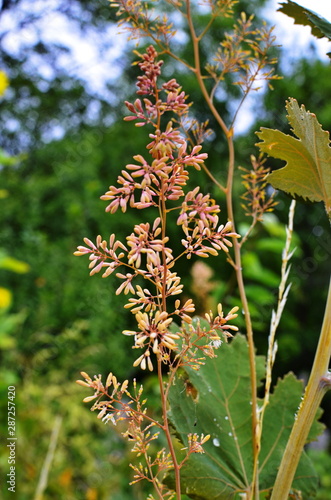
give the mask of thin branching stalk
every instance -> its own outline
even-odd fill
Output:
[[[288,263],[292,256],[294,251],[290,249],[293,231],[293,224],[296,202],[295,200],[292,200],[289,211],[289,216],[288,225],[286,229],[286,241],[282,256],[281,279],[278,291],[278,301],[276,311],[272,310],[272,315],[270,327],[270,332],[268,340],[268,349],[266,365],[266,375],[265,392],[262,406],[260,410],[259,421],[259,439],[261,439],[262,433],[264,414],[269,401],[272,378],[272,371],[277,349],[277,344],[275,341],[275,336],[287,299],[291,284],[286,286],[290,268]]]
[[[149,473],[150,479],[157,494],[159,498],[159,500],[163,500],[163,496],[158,485],[157,479],[154,475],[153,470],[151,466],[150,458],[146,450],[144,454],[145,462],[146,462]]]
[[[254,73],[251,77],[250,83],[247,88],[244,92],[243,96],[236,110],[232,120],[231,127],[232,128],[233,128],[239,113],[248,95],[252,89],[254,85],[255,80],[258,76],[259,72],[260,72],[264,65],[261,61],[257,67]]]
[[[318,345],[313,365],[307,387],[290,435],[279,469],[271,498],[271,500],[284,500],[288,497],[298,464],[312,424],[319,406],[323,397],[327,390],[331,388],[331,377],[328,368],[331,356],[331,279],[330,281],[329,288],[324,317]]]
[[[249,307],[246,294],[243,276],[241,258],[241,250],[239,242],[237,240],[233,242],[235,258],[235,268],[239,292],[242,303],[246,327],[246,331],[249,349],[250,376],[251,384],[252,408],[252,433],[253,455],[253,468],[252,491],[258,499],[258,458],[260,450],[260,444],[258,440],[258,415],[257,392],[255,350],[252,324]],[[233,178],[235,165],[234,146],[232,136],[228,136],[229,154],[229,167],[227,185],[227,204],[228,216],[230,220],[234,221],[234,214],[232,198]]]
[[[253,217],[252,222],[250,226],[243,237],[241,239],[239,243],[241,248],[244,244],[249,238],[249,237],[252,233],[254,228],[259,220],[256,214],[254,214]]]
[[[234,243],[235,265],[235,269],[239,291],[245,318],[246,330],[249,348],[249,355],[251,379],[252,413],[252,432],[253,454],[254,465],[252,483],[252,490],[257,498],[258,492],[258,461],[259,447],[257,439],[258,420],[257,397],[256,369],[255,360],[255,351],[252,325],[248,303],[245,290],[242,270],[240,245],[235,239]],[[190,11],[190,1],[187,0],[187,16],[194,50],[195,72],[199,85],[206,102],[225,135],[227,140],[229,153],[229,161],[226,194],[228,217],[234,225],[234,214],[232,197],[233,185],[233,180],[235,165],[235,156],[233,138],[233,129],[228,128],[216,109],[203,81],[201,70],[199,48],[199,43],[200,39],[196,35]]]
[[[62,423],[62,416],[56,416],[50,440],[48,449],[41,471],[39,479],[34,498],[34,500],[42,500],[44,492],[47,486],[49,472],[54,456],[57,444]]]
[[[217,187],[224,193],[226,193],[226,188],[217,180],[206,166],[204,163],[202,167],[205,172]]]

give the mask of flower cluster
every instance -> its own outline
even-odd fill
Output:
[[[140,209],[158,205],[156,199],[162,195],[169,200],[178,200],[184,193],[182,188],[187,184],[188,176],[187,167],[192,166],[199,170],[201,164],[206,158],[208,154],[202,153],[198,154],[202,146],[195,146],[190,154],[186,154],[187,143],[185,142],[178,151],[178,156],[174,159],[172,154],[168,151],[176,144],[168,139],[170,137],[157,131],[155,135],[150,137],[156,138],[150,145],[150,150],[159,155],[165,154],[149,163],[142,155],[137,155],[133,157],[137,163],[126,165],[127,170],[123,170],[117,181],[120,187],[110,186],[108,191],[100,199],[110,202],[106,209],[107,212],[114,213],[120,208],[125,213],[128,206]],[[139,200],[135,200],[136,190],[140,190],[140,195]],[[168,156],[164,156],[167,152]]]
[[[201,188],[197,187],[193,190],[186,194],[184,202],[182,203],[180,215],[177,220],[177,224],[182,225],[184,231],[186,235],[189,233],[189,227],[193,225],[194,226],[202,221],[204,227],[208,227],[218,222],[217,213],[220,212],[220,207],[214,203],[209,194],[205,195],[199,192]]]
[[[122,384],[118,382],[116,377],[110,372],[108,376],[105,385],[102,382],[101,375],[95,376],[93,380],[86,372],[80,372],[84,380],[78,380],[76,381],[79,385],[93,389],[95,393],[91,396],[84,397],[84,402],[90,402],[95,400],[94,404],[91,409],[92,411],[97,410],[99,411],[98,418],[106,423],[110,420],[116,425],[117,422],[132,417],[132,408],[131,406],[134,401],[139,401],[140,397],[135,400],[128,391],[128,380],[125,380]],[[101,400],[105,395],[107,400]]]
[[[203,444],[204,444],[209,440],[211,436],[209,434],[205,436],[202,433],[200,437],[197,433],[189,433],[188,436],[188,447],[182,448],[184,450],[188,449],[188,455],[192,453],[205,453],[203,448]]]
[[[87,403],[94,401],[91,411],[98,411],[98,416],[96,417],[106,424],[111,421],[115,425],[122,421],[126,421],[127,427],[125,431],[121,433],[124,438],[133,443],[132,451],[138,456],[147,455],[151,442],[158,438],[162,425],[157,421],[147,415],[146,399],[143,399],[143,386],[137,387],[136,379],[133,382],[133,390],[129,393],[127,380],[120,384],[111,372],[110,372],[104,385],[101,379],[101,375],[96,376],[92,379],[87,373],[81,372],[83,379],[75,381],[81,386],[90,388],[94,391],[93,395],[85,397],[83,401]],[[150,474],[153,470],[153,480],[157,482],[160,491],[164,489],[165,493],[164,499],[167,495],[166,488],[157,477],[165,472],[173,467],[170,454],[163,448],[158,451],[154,460],[150,460],[150,467],[147,469],[140,464],[139,466],[130,465],[135,473],[132,484],[144,479],[150,479]],[[190,453],[194,452],[195,447]]]
[[[136,94],[145,95],[153,95],[158,76],[161,74],[161,67],[163,64],[163,60],[157,61],[157,52],[153,46],[149,46],[144,54],[141,55],[142,61],[137,64],[144,73],[142,76],[138,76],[138,81],[137,85],[139,89]]]
[[[172,260],[172,250],[165,246],[169,239],[167,236],[162,239],[155,239],[161,232],[160,224],[161,220],[159,217],[154,221],[152,232],[150,232],[150,224],[148,223],[136,225],[132,234],[127,237],[127,243],[130,248],[128,255],[128,264],[131,265],[138,269],[141,267],[141,260],[142,254],[145,254],[147,259],[147,270],[151,265],[154,268],[161,268],[161,259],[160,254],[163,253],[165,257],[165,262],[168,263]]]
[[[233,84],[240,86],[245,95],[252,90],[259,90],[260,86],[254,86],[258,80],[270,82],[271,80],[280,79],[278,75],[274,74],[274,70],[273,66],[278,61],[271,54],[271,50],[275,45],[276,38],[273,33],[273,28],[253,28],[253,15],[248,18],[243,11],[238,21],[235,25],[232,33],[226,33],[224,39],[220,44],[219,48],[214,57],[214,64],[207,65],[206,69],[216,82],[223,80],[226,74],[231,74]]]
[[[186,142],[181,135],[179,130],[173,127],[172,121],[169,121],[166,127],[165,131],[156,130],[154,134],[149,134],[149,136],[152,140],[146,147],[149,151],[153,158],[157,158],[165,156],[173,159],[176,149]]]
[[[152,162],[148,162],[141,154],[133,157],[136,163],[128,164],[118,177],[117,181],[120,187],[110,186],[108,191],[100,199],[111,202],[106,208],[106,212],[114,213],[119,209],[126,213],[128,203],[130,207],[141,209],[153,206],[158,207],[157,200],[161,195],[169,200],[177,200],[184,195],[183,188],[187,183],[188,177],[187,167],[193,167],[200,170],[200,165],[207,157],[207,153],[200,153],[201,146],[195,146],[190,153],[187,153],[187,143],[178,137],[179,131],[174,132],[170,121],[166,130],[163,134],[159,130],[149,136],[154,139],[147,147],[152,155],[157,156]],[[177,157],[174,157],[174,151],[179,143],[181,147],[176,149]],[[136,200],[136,191],[140,191],[140,198]]]
[[[154,132],[149,135],[151,142],[146,146],[152,158],[152,162],[140,155],[133,156],[135,163],[128,164],[118,177],[117,182],[118,186],[110,186],[108,191],[100,198],[103,200],[110,201],[105,210],[113,214],[119,209],[125,212],[128,206],[140,209],[158,205],[158,199],[162,197],[168,200],[177,200],[184,196],[183,188],[187,184],[189,167],[200,169],[202,164],[207,157],[207,153],[201,153],[201,145],[194,146],[191,151],[188,151],[188,144],[178,128],[174,128],[173,121],[169,120],[164,131],[160,130],[160,122],[161,116],[168,112],[180,118],[188,112],[189,106],[186,102],[187,97],[174,78],[158,87],[158,80],[162,61],[156,61],[158,54],[151,45],[144,54],[140,56],[143,61],[138,64],[145,74],[139,78],[138,88],[138,94],[150,95],[154,96],[154,103],[146,97],[142,100],[136,99],[133,103],[125,102],[131,114],[124,119],[130,121],[135,120],[138,127],[149,123],[155,128]],[[163,92],[165,99],[160,99]]]
[[[134,362],[134,366],[140,365],[141,369],[146,369],[146,365],[152,372],[153,366],[150,356],[152,350],[154,354],[160,354],[164,357],[168,350],[175,350],[177,346],[175,341],[179,338],[178,334],[171,333],[168,328],[172,321],[167,312],[157,310],[155,313],[151,311],[148,313],[140,311],[135,315],[138,327],[138,331],[124,330],[122,334],[129,335],[133,335],[135,338],[135,347],[147,347],[143,354]]]
[[[227,330],[238,331],[238,327],[233,325],[229,325],[228,322],[234,319],[238,316],[237,312],[240,308],[237,306],[233,307],[225,317],[222,306],[222,305],[218,303],[217,309],[218,315],[214,318],[212,312],[206,313],[205,316],[210,326],[210,330],[215,336],[212,342],[219,342],[220,339],[216,339],[217,331],[220,331],[227,336],[230,337],[233,335]]]
[[[138,284],[137,289],[138,299],[134,298],[130,298],[126,307],[132,307],[132,311],[135,315],[138,327],[138,331],[130,330],[124,330],[122,334],[134,336],[135,342],[135,348],[145,348],[144,353],[135,360],[134,366],[139,366],[145,370],[147,366],[152,372],[153,366],[151,358],[151,352],[160,356],[163,362],[168,363],[170,360],[170,355],[171,351],[178,351],[178,346],[177,342],[181,337],[181,333],[179,327],[177,332],[168,329],[173,321],[173,316],[178,316],[182,322],[189,324],[193,321],[190,315],[195,309],[192,299],[188,299],[182,307],[179,300],[175,300],[175,309],[172,313],[162,312],[157,308],[157,300],[163,295],[152,296],[148,289],[142,290]],[[181,293],[182,285],[177,285],[177,289],[168,290],[168,295],[171,296]]]
[[[163,46],[168,47],[169,41],[176,33],[173,24],[164,13],[160,13],[160,9],[153,9],[151,5],[152,2],[147,2],[144,0],[110,0],[110,6],[116,8],[118,19],[119,17],[118,25],[123,27],[124,30],[129,32],[129,36],[128,39],[136,39],[140,40],[141,37],[150,37],[150,34],[153,33],[153,38],[157,40]],[[181,0],[172,0],[172,5],[179,8],[181,5]]]
[[[218,338],[215,320],[208,331],[199,329],[197,333],[188,327],[192,321],[191,315],[196,308],[190,299],[183,304],[176,299],[174,309],[169,307],[170,299],[182,293],[181,279],[173,269],[180,256],[190,258],[193,254],[200,257],[215,255],[220,251],[228,252],[232,244],[231,239],[240,237],[233,231],[231,222],[219,226],[218,214],[221,208],[208,195],[203,195],[198,187],[185,193],[190,168],[200,169],[207,155],[201,152],[202,145],[189,147],[178,126],[189,109],[186,96],[174,78],[160,85],[158,81],[161,73],[162,61],[158,61],[158,52],[150,45],[144,54],[138,54],[141,60],[138,64],[143,74],[138,80],[138,94],[146,97],[126,104],[132,115],[127,120],[138,120],[138,125],[149,124],[155,128],[149,136],[150,142],[145,146],[151,157],[149,161],[141,155],[134,156],[134,163],[128,164],[118,177],[116,186],[110,186],[108,192],[100,198],[109,201],[105,211],[113,214],[119,209],[125,212],[129,206],[136,209],[157,208],[158,214],[153,223],[143,222],[134,226],[132,234],[127,235],[125,245],[112,234],[108,242],[98,235],[95,243],[88,239],[84,239],[86,246],[79,246],[74,255],[89,255],[91,276],[101,271],[104,278],[117,271],[116,276],[122,281],[115,293],[133,294],[126,305],[135,316],[138,328],[122,332],[134,338],[134,348],[143,350],[133,364],[153,371],[153,355],[165,363],[171,363],[181,350],[184,337],[184,350],[193,345],[177,327],[172,328],[174,317],[178,318],[186,329],[198,337],[206,339],[206,345],[202,349],[206,355],[212,355],[212,350],[217,347]],[[178,256],[174,256],[167,235],[167,214],[174,210],[180,211],[176,223],[182,227],[185,236],[182,242],[184,249]],[[171,118],[161,131],[161,116],[167,112],[177,116],[176,122]],[[138,277],[145,279],[145,288],[134,280]],[[179,200],[178,206],[173,204]],[[223,324],[220,318],[219,325]]]
[[[156,129],[155,119],[170,111],[179,116],[187,115],[190,105],[186,103],[187,97],[185,93],[174,78],[162,84],[158,88],[158,78],[161,73],[162,60],[157,60],[158,54],[153,46],[149,46],[144,54],[136,53],[141,59],[138,65],[144,74],[138,77],[138,87],[137,94],[145,96],[147,95],[156,97],[154,102],[144,96],[143,100],[137,98],[133,104],[127,101],[125,103],[132,115],[125,117],[126,121],[138,120],[135,126],[142,126],[148,123],[153,124]],[[165,100],[160,99],[160,93],[165,93]]]
[[[267,183],[266,179],[269,172],[270,172],[270,168],[265,166],[266,159],[261,155],[257,158],[253,155],[251,155],[251,163],[252,167],[250,170],[240,167],[240,168],[244,173],[242,176],[242,183],[246,190],[242,197],[245,202],[242,206],[244,209],[247,216],[251,216],[255,220],[261,220],[264,213],[272,211],[277,203],[274,199],[275,190],[268,197],[267,190]]]
[[[225,317],[222,307],[220,303],[217,308],[218,314],[214,319],[212,312],[206,313],[205,316],[206,320],[198,318],[194,320],[191,324],[182,327],[181,332],[182,339],[181,366],[190,365],[194,370],[199,370],[200,366],[204,364],[206,356],[213,359],[216,355],[215,351],[232,335],[229,331],[237,332],[239,328],[234,325],[227,324],[238,316],[237,312],[239,308],[237,306],[231,309]],[[200,352],[200,357],[197,356]]]
[[[79,246],[73,255],[80,256],[89,254],[90,263],[89,267],[91,270],[90,275],[98,273],[101,269],[106,268],[105,273],[101,276],[106,277],[113,273],[118,266],[125,265],[134,270],[136,274],[143,274],[148,277],[154,277],[158,275],[163,267],[161,263],[161,255],[165,257],[165,263],[171,267],[171,262],[173,258],[171,249],[166,246],[169,237],[157,238],[161,231],[160,224],[161,219],[157,218],[154,222],[152,230],[149,223],[143,223],[134,226],[134,232],[126,237],[127,242],[127,246],[118,240],[114,240],[116,235],[112,234],[109,239],[109,244],[99,235],[96,240],[95,244],[87,238],[83,238],[87,246]],[[144,272],[140,270],[143,255],[146,255],[146,267],[149,272]],[[122,279],[135,276],[129,273],[125,275],[116,274]],[[116,252],[117,248],[122,251],[118,254]],[[126,261],[123,260],[126,255]],[[108,260],[112,260],[109,264]],[[133,294],[135,290],[131,290]]]
[[[109,244],[99,235],[96,240],[96,245],[89,238],[84,238],[84,241],[87,246],[78,246],[77,251],[73,252],[75,256],[89,255],[90,262],[89,267],[91,269],[90,274],[91,276],[101,271],[101,269],[105,268],[102,277],[106,277],[113,273],[122,263],[122,259],[129,250],[119,240],[115,241],[115,236],[113,233],[109,239]],[[117,254],[118,249],[123,250]],[[106,261],[111,260],[111,263]]]
[[[232,245],[230,238],[238,238],[241,236],[232,230],[232,224],[230,221],[225,225],[218,226],[219,219],[217,215],[220,210],[219,206],[211,199],[209,194],[203,195],[199,192],[200,188],[196,186],[195,190],[188,192],[181,206],[181,211],[176,223],[181,225],[186,237],[182,239],[182,243],[186,250],[188,259],[193,254],[202,257],[207,257],[210,255],[217,255],[219,251],[227,252]]]

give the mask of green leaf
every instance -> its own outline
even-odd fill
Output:
[[[246,252],[242,258],[242,263],[245,277],[259,283],[272,287],[278,287],[279,281],[279,277],[272,271],[263,266],[259,259],[258,255],[254,252]]]
[[[270,490],[275,482],[277,471],[285,449],[294,421],[295,416],[301,402],[303,391],[303,382],[299,380],[290,372],[284,379],[278,381],[265,412],[263,427],[261,447],[261,451],[259,459],[260,468],[259,473],[261,490]],[[299,463],[293,483],[292,488],[301,491],[303,498],[309,498],[316,490],[318,486],[318,480],[310,460],[304,452]],[[317,438],[322,432],[324,428],[323,425],[315,420],[314,425],[308,438],[308,442]]]
[[[269,174],[268,180],[273,187],[284,191],[295,197],[299,196],[314,202],[323,201],[328,215],[331,220],[331,153],[329,132],[323,130],[316,118],[315,114],[306,111],[304,105],[300,107],[295,99],[290,98],[285,105],[288,112],[287,118],[297,138],[283,133],[277,130],[263,128],[256,134],[263,142],[257,144],[261,151],[266,153],[270,156],[287,161],[286,166]]]
[[[281,3],[282,7],[278,9],[281,12],[294,19],[294,23],[300,25],[306,26],[310,26],[312,33],[315,37],[319,38],[328,37],[331,41],[331,24],[324,18],[320,16],[316,13],[290,0],[288,0],[288,3]]]
[[[272,252],[276,254],[277,256],[280,255],[284,247],[284,241],[281,240],[276,238],[264,238],[256,241],[256,249],[265,252]]]
[[[0,269],[4,269],[12,271],[18,273],[24,273],[29,272],[30,268],[29,264],[23,261],[14,258],[7,255],[4,251],[0,250]]]
[[[16,314],[5,314],[2,310],[0,313],[0,349],[7,349],[15,347],[17,340],[14,335],[18,327],[22,325],[25,320],[27,315],[25,311],[21,311]]]
[[[275,302],[275,296],[273,290],[264,286],[257,285],[253,284],[246,285],[246,290],[247,296],[250,302],[250,304],[254,304],[253,315],[259,317],[261,316],[261,307],[268,307],[268,313],[270,313],[270,309]]]
[[[181,481],[184,494],[197,500],[228,500],[236,498],[238,494],[249,491],[253,465],[252,456],[250,382],[250,373],[247,340],[239,334],[228,344],[223,344],[218,351],[218,357],[210,360],[198,371],[186,368],[186,374],[178,377],[170,390],[169,399],[170,404],[169,417],[175,429],[177,437],[184,446],[188,446],[187,433],[211,434],[211,439],[204,444],[205,454],[192,454],[181,470]],[[302,383],[290,375],[277,384],[266,410],[260,462],[260,478],[261,492],[271,491],[275,477],[302,394]],[[301,460],[293,487],[303,492],[303,499],[307,498],[317,489],[317,479],[309,459],[305,455]],[[264,358],[256,355],[256,369],[258,382],[264,377]],[[170,473],[165,481],[170,487],[174,487],[174,477]]]
[[[191,384],[198,392],[197,403],[187,390],[187,383],[184,377],[176,379],[176,383],[170,390],[169,399],[171,408],[169,416],[182,442],[187,446],[187,432],[211,434],[211,438],[204,446],[206,453],[202,455],[192,455],[186,466],[182,470],[183,491],[189,496],[194,498],[223,499],[233,495],[235,491],[245,491],[249,483],[252,473],[252,457],[250,383],[247,343],[243,336],[237,335],[230,344],[223,344],[218,352],[218,357],[207,361],[205,365],[197,372],[189,368],[186,370]],[[262,357],[257,357],[257,367],[258,379],[263,378],[264,368],[264,361]]]

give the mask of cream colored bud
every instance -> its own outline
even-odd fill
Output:
[[[84,381],[80,380],[76,380],[76,383],[82,386],[86,387],[90,387],[90,384]]]
[[[121,390],[120,388],[121,392],[125,392],[127,389],[129,382],[130,381],[126,380],[122,383]]]
[[[83,401],[84,402],[89,402],[95,399],[96,397],[97,399],[98,394],[94,394],[93,396],[89,396],[84,398]]]
[[[207,434],[204,438],[203,435],[201,436],[202,440],[201,441],[201,445],[205,443],[210,439],[211,435],[209,433],[208,436]]]
[[[107,377],[106,382],[106,388],[110,387],[112,383],[112,379],[113,375],[111,371]]]
[[[105,414],[106,414],[107,408],[105,407],[98,413],[97,417],[98,419],[102,419]]]

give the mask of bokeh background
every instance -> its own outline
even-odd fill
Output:
[[[130,454],[119,429],[103,425],[81,400],[87,393],[74,383],[82,370],[92,374],[113,372],[121,379],[143,376],[131,366],[134,358],[130,339],[120,333],[132,325],[132,314],[123,308],[125,298],[115,296],[116,278],[89,277],[86,260],[74,257],[73,253],[84,237],[107,236],[114,232],[122,240],[145,215],[132,211],[114,216],[104,213],[105,203],[99,200],[134,154],[143,153],[146,146],[146,131],[122,120],[127,111],[122,101],[134,99],[137,66],[132,66],[134,45],[127,43],[125,34],[117,35],[116,16],[106,1],[94,0],[3,0],[1,4],[0,36],[0,373],[1,434],[6,435],[7,386],[16,386],[18,450],[17,498],[40,500],[138,500],[147,498],[143,485],[128,486]],[[316,115],[325,130],[331,130],[331,67],[323,46],[315,41],[308,28],[297,27],[282,14],[275,15],[276,3],[265,0],[241,0],[235,9],[275,22],[279,35],[278,72],[283,78],[250,99],[239,117],[237,139],[237,164],[248,168],[251,153],[257,155],[255,131],[264,126],[288,131],[284,107],[286,98],[294,97]],[[304,379],[310,371],[323,315],[331,263],[331,232],[322,206],[299,202],[296,209],[294,239],[297,249],[293,258],[290,278],[292,288],[278,334],[279,350],[275,370],[275,379],[291,370]],[[259,353],[266,353],[271,310],[275,307],[289,199],[280,192],[275,212],[267,216],[246,246],[243,261]],[[196,299],[201,313],[220,302],[229,307],[239,304],[233,271],[222,259],[192,260],[182,265],[185,294]],[[326,432],[320,443],[310,450],[322,478],[318,500],[331,500],[330,455],[331,399],[329,394],[323,402]],[[226,159],[224,140],[211,120],[210,125],[214,132],[204,146],[211,171],[220,181],[225,177]],[[193,77],[168,60],[164,68],[167,78],[173,73],[194,102],[194,113],[203,121],[209,118]],[[230,117],[239,96],[235,88],[225,81],[223,92],[216,96],[225,119]],[[249,222],[240,207],[242,190],[239,170],[235,182],[235,199],[240,230],[244,232]],[[40,480],[50,443],[56,445],[46,486],[40,496]],[[191,181],[210,191],[224,210],[224,200],[206,177],[197,172]],[[223,21],[216,24],[204,49],[207,55],[229,26]],[[157,384],[152,374],[144,382],[151,406],[157,405]],[[186,33],[182,27],[177,43],[178,54],[192,57]],[[7,474],[7,452],[2,449],[0,459],[1,474]],[[176,248],[178,231],[174,222],[170,232]],[[2,499],[13,498],[4,486]],[[196,23],[204,21],[202,12]]]

